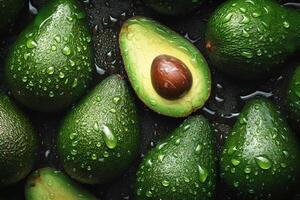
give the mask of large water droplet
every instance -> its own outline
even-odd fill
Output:
[[[272,165],[271,161],[267,158],[263,156],[258,156],[254,158],[256,159],[255,160],[258,166],[262,169],[266,170],[270,169]]]
[[[62,51],[64,55],[69,56],[71,53],[71,49],[67,46],[65,46]]]
[[[108,148],[113,149],[117,146],[117,140],[116,138],[110,129],[110,128],[105,125],[102,125],[102,131],[104,134],[103,133],[103,138],[105,143]]]
[[[31,38],[28,38],[27,42],[26,43],[27,48],[32,49],[36,47],[37,47],[37,43]]]
[[[200,182],[203,183],[207,180],[208,174],[207,170],[203,168],[199,165],[196,167],[198,167],[198,171],[199,177]]]

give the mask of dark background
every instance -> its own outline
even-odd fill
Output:
[[[92,31],[93,36],[95,59],[95,63],[98,73],[95,77],[94,85],[107,76],[113,73],[119,73],[125,76],[123,66],[118,47],[118,33],[123,22],[132,16],[139,15],[151,17],[170,27],[184,36],[192,42],[205,54],[203,46],[203,37],[207,20],[211,13],[222,0],[215,0],[207,3],[195,12],[187,16],[178,18],[172,17],[165,17],[155,13],[144,5],[141,1],[127,0],[80,0],[88,14],[89,25]],[[211,96],[204,108],[194,114],[202,114],[208,118],[212,123],[215,129],[215,134],[218,141],[218,153],[228,132],[235,121],[242,107],[247,100],[256,96],[263,96],[272,99],[284,112],[284,108],[283,104],[286,84],[290,74],[298,61],[300,61],[300,55],[285,65],[284,69],[272,78],[263,81],[245,82],[234,80],[219,73],[210,65],[212,73],[213,83]],[[107,200],[135,200],[132,193],[136,169],[144,154],[150,149],[162,138],[163,138],[184,119],[174,119],[167,117],[161,116],[149,110],[137,99],[141,124],[141,131],[140,154],[136,161],[124,175],[110,184],[91,186],[84,186],[100,199]],[[55,140],[59,123],[66,113],[48,114],[33,112],[25,108],[21,108],[28,114],[39,134],[41,143],[41,148],[37,163],[35,168],[50,166],[62,169],[57,157]],[[34,7],[28,6],[24,9],[16,23],[7,33],[1,36],[0,51],[0,83],[1,90],[9,93],[3,83],[3,66],[8,48],[12,44],[19,33],[33,18],[36,13],[43,5],[48,0],[34,0],[27,4]],[[10,200],[19,200],[24,199],[23,195],[24,191],[24,180],[17,185],[7,188],[0,192],[5,197]],[[218,183],[217,190],[217,200],[233,199],[221,183]],[[295,194],[292,200],[300,200],[300,188],[298,194]],[[289,3],[286,1],[280,1],[280,3]]]

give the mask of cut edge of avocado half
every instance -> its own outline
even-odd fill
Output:
[[[174,117],[185,117],[202,107],[210,96],[211,88],[211,75],[206,61],[198,49],[186,39],[168,28],[151,19],[143,17],[133,17],[125,22],[121,30],[119,37],[120,48],[123,60],[128,77],[137,95],[148,107],[157,112],[164,115]],[[160,96],[155,90],[152,84],[151,77],[151,66],[154,59],[156,57],[163,54],[172,56],[181,60],[188,68],[192,75],[192,85],[189,91],[183,96],[174,100],[170,100]]]

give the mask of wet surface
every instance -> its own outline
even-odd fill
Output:
[[[216,6],[222,2],[221,0],[214,1],[203,6],[196,12],[188,16],[179,18],[160,16],[144,6],[143,2],[131,0],[86,0],[81,2],[88,14],[89,25],[92,31],[93,36],[95,59],[95,65],[98,73],[95,78],[95,84],[109,74],[116,73],[126,76],[122,63],[118,46],[118,33],[123,22],[132,16],[141,15],[153,18],[168,26],[183,35],[193,43],[204,53],[203,36],[207,19]],[[219,73],[211,66],[213,81],[212,93],[210,99],[202,109],[194,114],[202,114],[207,117],[211,121],[215,128],[215,132],[218,143],[218,152],[231,127],[238,116],[241,109],[246,101],[257,96],[263,96],[271,99],[279,105],[284,113],[283,100],[286,85],[289,75],[299,60],[297,57],[286,64],[284,70],[268,80],[251,82],[248,83],[234,80]],[[100,199],[107,200],[134,200],[132,192],[136,169],[140,161],[146,152],[154,146],[160,139],[164,137],[183,120],[161,116],[149,110],[137,99],[141,123],[141,133],[140,154],[136,161],[124,175],[110,184],[91,186],[85,186]],[[50,115],[35,112],[22,108],[29,115],[39,134],[41,143],[41,149],[36,168],[48,166],[55,167],[60,170],[61,167],[57,157],[55,140],[60,121],[64,117],[65,112]],[[13,42],[18,34],[30,21],[47,0],[33,0],[30,5],[30,11],[25,8],[15,27],[11,29],[8,33],[1,37],[2,41],[0,48],[0,79],[2,84],[0,86],[3,91],[7,91],[3,82],[3,62],[8,50],[9,45]],[[6,189],[0,193],[4,193],[7,199],[23,199],[24,182],[16,186]],[[220,184],[218,184],[217,199],[231,199],[229,193],[225,192],[224,187]],[[300,193],[291,199],[294,200],[300,200]],[[297,5],[289,2],[287,6],[297,7]],[[280,3],[287,3],[285,0]]]

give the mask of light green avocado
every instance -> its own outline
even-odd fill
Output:
[[[121,30],[119,38],[120,48],[127,73],[130,81],[137,95],[148,107],[157,112],[164,115],[174,117],[183,117],[188,115],[202,107],[210,95],[211,87],[211,76],[207,63],[204,58],[196,47],[183,37],[166,27],[153,20],[142,17],[134,17],[125,22]],[[175,57],[182,61],[190,71],[192,76],[192,85],[189,91],[183,96],[175,100],[171,100],[164,98],[157,93],[152,84],[151,79],[151,66],[154,59],[158,56],[163,54]]]

